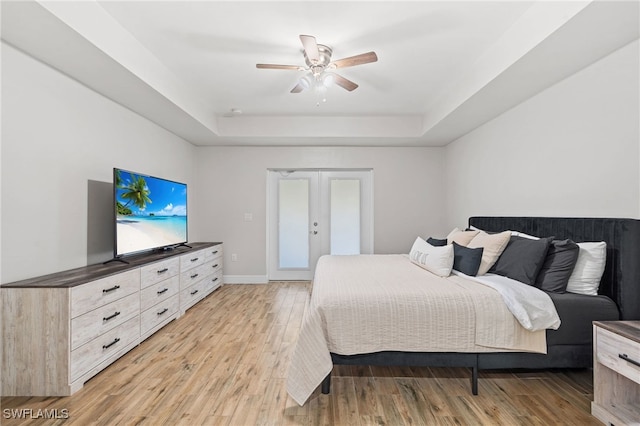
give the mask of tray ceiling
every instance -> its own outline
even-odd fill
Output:
[[[2,39],[196,145],[312,145],[443,146],[558,81],[638,38],[638,2],[431,1],[381,2],[114,1],[94,2],[2,2]],[[379,58],[377,62],[339,70],[340,74],[360,85],[353,93],[332,86],[320,106],[312,92],[288,93],[300,77],[300,71],[256,69],[255,63],[304,65],[299,34],[313,34],[319,42],[331,47],[335,59],[375,50]]]

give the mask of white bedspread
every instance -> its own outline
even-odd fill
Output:
[[[404,255],[360,255],[356,256],[324,256],[318,261],[311,297],[306,308],[299,336],[288,371],[287,390],[294,400],[302,405],[332,369],[330,352],[346,355],[384,351],[440,352],[493,352],[524,351],[546,353],[545,330],[532,332],[523,328],[506,306],[502,298],[494,289],[459,276],[439,277],[415,265]]]

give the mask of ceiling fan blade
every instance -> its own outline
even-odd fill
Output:
[[[298,93],[302,92],[305,88],[300,82],[289,92],[292,93]]]
[[[307,35],[300,35],[300,39],[301,41],[307,57],[313,64],[319,62],[320,58],[318,47],[315,37]]]
[[[374,62],[378,60],[377,56],[375,52],[369,52],[363,54],[357,55],[350,57],[344,58],[333,62],[329,65],[330,67],[341,68],[359,65]]]
[[[358,86],[357,84],[339,75],[335,74],[335,84],[336,84],[345,89],[348,91],[352,91],[356,89]]]
[[[261,69],[271,69],[292,70],[303,70],[306,68],[299,66],[290,65],[268,64],[256,64],[256,68]]]

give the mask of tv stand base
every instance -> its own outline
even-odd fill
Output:
[[[103,262],[103,264],[108,264],[112,262],[121,262],[127,264],[129,264],[129,262],[119,257],[115,257],[107,261]]]

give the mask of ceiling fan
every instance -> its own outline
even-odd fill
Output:
[[[374,62],[378,60],[377,56],[375,52],[369,52],[349,57],[331,62],[332,49],[328,46],[317,43],[315,37],[308,35],[300,35],[306,67],[302,66],[271,64],[255,64],[258,69],[272,69],[291,70],[308,71],[307,75],[301,78],[294,88],[291,91],[291,93],[299,93],[316,85],[330,86],[333,82],[348,91],[354,91],[359,85],[341,76],[329,71],[338,68],[342,68]]]

